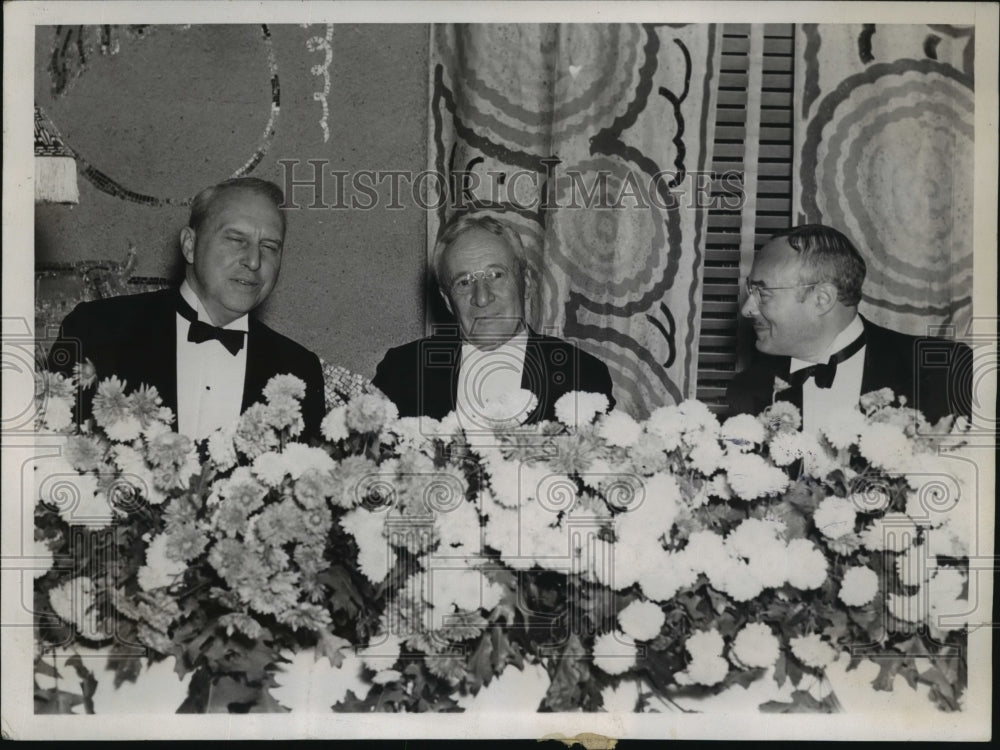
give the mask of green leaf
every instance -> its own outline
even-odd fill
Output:
[[[351,642],[332,633],[325,629],[319,633],[316,649],[317,659],[321,657],[326,657],[334,668],[340,668],[345,658],[341,649],[352,646]]]
[[[84,702],[83,696],[54,688],[42,690],[36,688],[34,694],[34,713],[39,714],[73,714],[72,708]]]
[[[574,633],[570,635],[566,646],[562,653],[554,660],[556,665],[555,669],[551,674],[551,682],[543,702],[543,707],[555,712],[577,710],[582,704],[582,684],[591,678],[590,666],[583,658],[586,652],[578,636]]]
[[[83,701],[86,713],[90,714],[94,714],[93,697],[98,683],[96,678],[90,670],[85,667],[80,656],[75,654],[66,660],[66,665],[74,668],[81,681]]]
[[[806,713],[829,712],[829,708],[827,704],[819,702],[807,691],[797,690],[791,694],[792,701],[788,703],[776,701],[770,701],[759,706],[760,711],[766,713]]]

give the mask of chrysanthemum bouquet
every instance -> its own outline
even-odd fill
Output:
[[[939,477],[956,475],[945,449],[962,430],[933,430],[913,411],[892,405],[891,394],[874,394],[814,434],[802,432],[795,407],[777,403],[758,417],[742,415],[721,422],[697,400],[660,408],[641,424],[596,394],[569,393],[556,406],[558,422],[465,429],[454,413],[443,420],[398,418],[394,405],[377,395],[363,394],[326,415],[319,446],[300,443],[302,382],[281,375],[231,430],[218,431],[201,449],[168,429],[171,419],[148,388],[127,396],[114,380],[99,384],[92,425],[73,431],[52,464],[39,468],[38,535],[56,557],[71,556],[72,568],[47,571],[39,580],[35,600],[54,625],[40,625],[40,644],[61,643],[72,634],[120,650],[131,644],[175,657],[178,670],[196,670],[185,710],[278,710],[292,707],[287,686],[309,679],[302,651],[327,657],[329,679],[344,681],[324,709],[423,711],[467,708],[518,669],[536,676],[538,710],[661,710],[732,689],[765,685],[753,706],[776,711],[837,709],[836,695],[819,687],[834,660],[878,660],[877,689],[891,689],[896,675],[926,685],[939,708],[958,709],[965,683],[963,612],[967,610],[968,497],[943,495]],[[46,374],[41,428],[65,429],[70,411],[57,403],[76,384]],[[83,501],[67,511],[47,481],[62,473],[72,478]],[[100,507],[105,528],[99,528],[88,503]],[[57,708],[60,696],[39,696]],[[129,504],[115,498],[126,485]]]

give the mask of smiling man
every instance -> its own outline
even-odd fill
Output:
[[[932,423],[949,413],[969,415],[971,404],[971,350],[963,344],[937,338],[908,336],[873,324],[857,313],[867,264],[847,237],[837,230],[821,225],[804,225],[774,236],[757,253],[747,280],[747,299],[740,312],[753,322],[758,353],[752,366],[731,380],[727,395],[732,413],[759,413],[776,399],[791,401],[802,409],[804,428],[812,430],[839,410],[857,404],[862,394],[887,387],[906,399],[906,405],[919,408]]]
[[[397,405],[401,416],[425,416],[440,418],[455,410],[464,427],[486,427],[491,421],[527,423],[555,419],[554,402],[570,391],[604,393],[613,407],[612,381],[606,364],[563,339],[538,334],[526,325],[525,302],[534,285],[521,239],[512,226],[487,215],[460,214],[443,230],[434,249],[431,263],[444,304],[456,319],[457,327],[388,351],[378,367],[373,383]]]
[[[324,413],[323,377],[317,355],[276,332],[250,315],[271,293],[277,281],[282,259],[286,225],[281,191],[275,184],[255,178],[235,178],[203,190],[193,199],[188,225],[180,231],[180,245],[185,264],[185,279],[179,288],[81,303],[65,318],[60,335],[49,354],[49,368],[66,372],[85,357],[95,365],[99,379],[115,375],[125,381],[130,391],[142,384],[156,387],[164,402],[177,415],[176,430],[198,440],[218,428],[232,424],[248,406],[262,399],[263,387],[274,374],[290,373],[305,381],[307,389],[303,404],[306,437],[317,436]]]

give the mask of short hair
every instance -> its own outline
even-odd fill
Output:
[[[278,211],[281,218],[282,234],[286,232],[286,217],[283,209],[284,199],[283,191],[275,183],[256,177],[237,177],[231,178],[202,190],[192,200],[188,226],[197,232],[210,213],[214,202],[226,192],[238,189],[247,190],[270,200]]]
[[[806,224],[776,233],[771,239],[784,238],[796,252],[802,263],[800,280],[804,283],[833,283],[838,291],[838,301],[847,306],[857,306],[861,299],[863,282],[866,274],[866,263],[852,242],[839,230],[820,224]]]
[[[475,229],[480,229],[503,239],[512,252],[518,265],[519,272],[523,274],[527,271],[529,266],[525,249],[518,232],[507,222],[486,214],[463,212],[453,217],[440,233],[432,253],[431,264],[434,276],[439,286],[444,287],[442,276],[442,266],[445,253],[450,246],[464,234]]]

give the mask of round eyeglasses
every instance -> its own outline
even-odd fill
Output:
[[[477,280],[486,284],[491,288],[498,288],[506,284],[510,277],[510,273],[507,269],[494,267],[479,271],[471,272],[460,275],[451,282],[450,290],[454,295],[467,296],[471,294]]]
[[[815,282],[790,286],[769,287],[757,282],[753,282],[748,279],[744,283],[746,291],[749,297],[754,299],[755,303],[758,305],[762,304],[761,292],[771,292],[780,290],[806,288],[815,286],[820,282]]]

